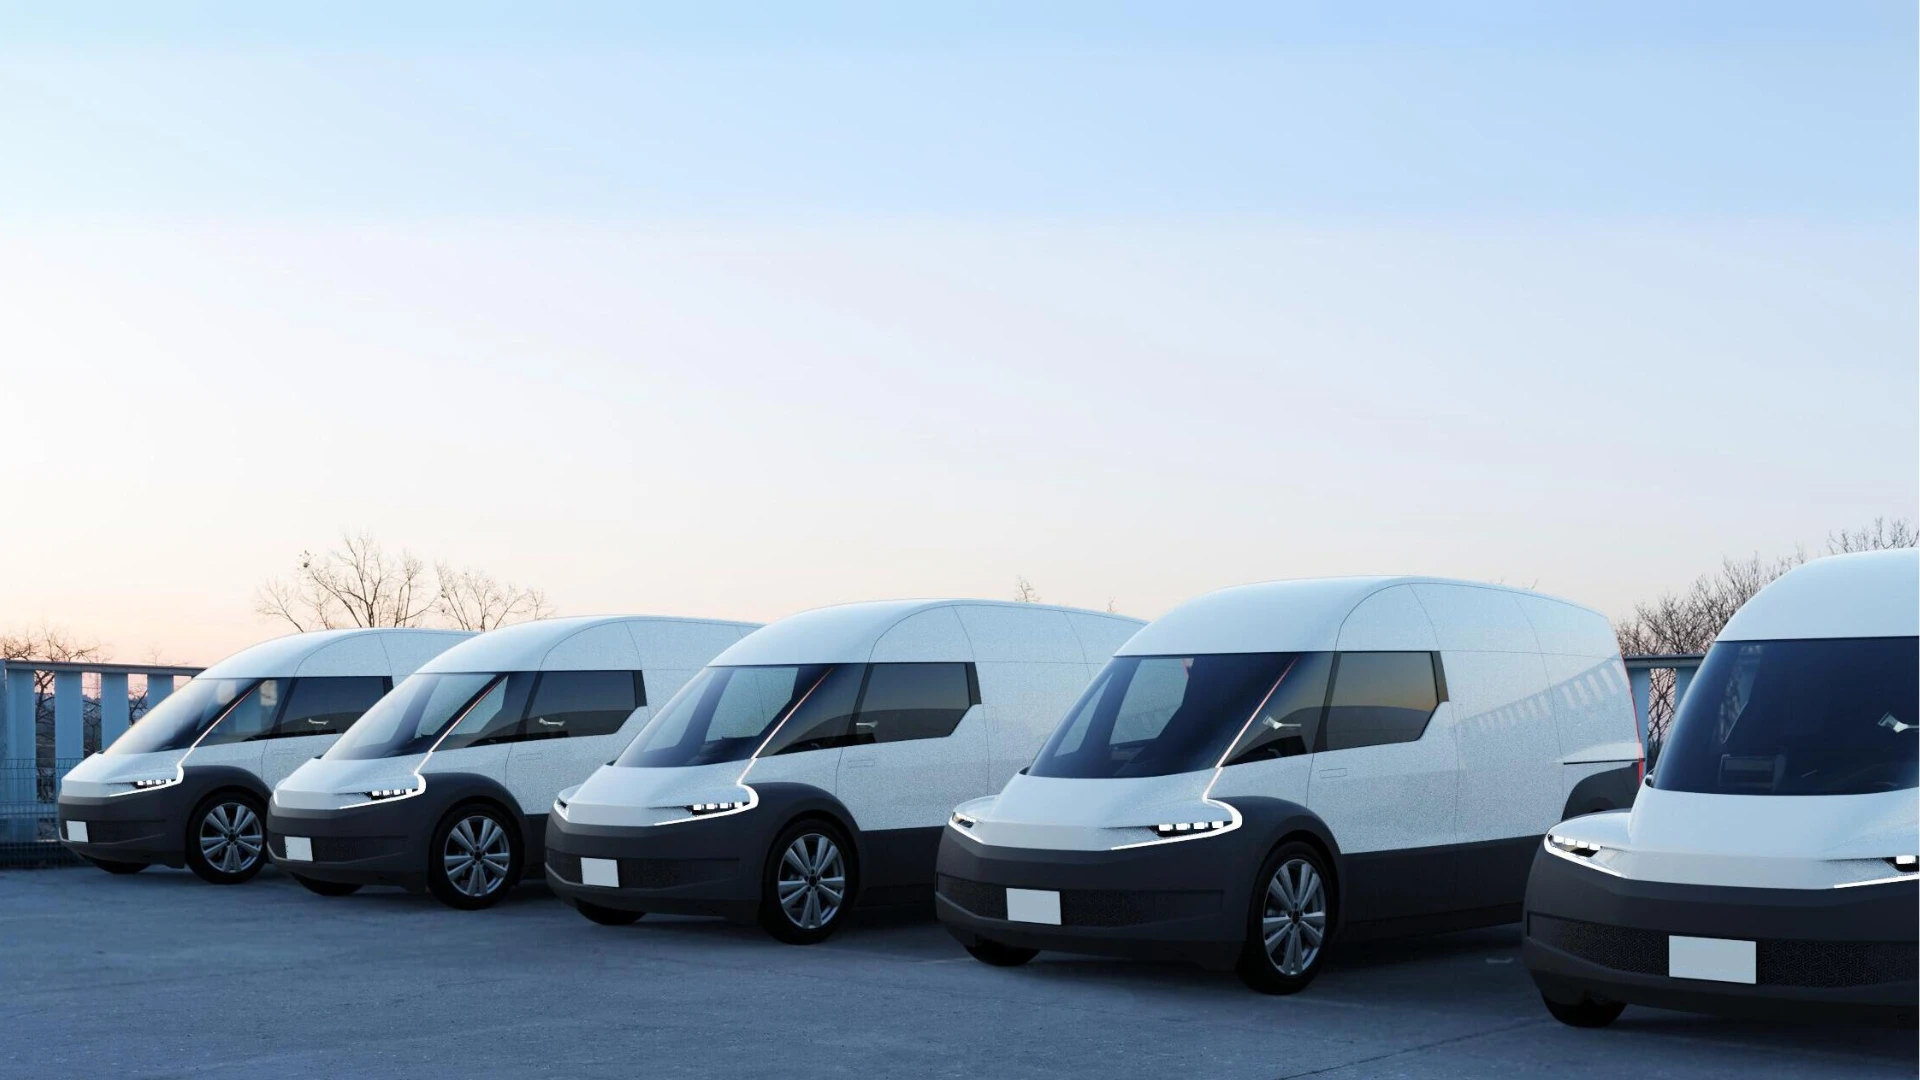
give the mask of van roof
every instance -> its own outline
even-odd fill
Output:
[[[201,677],[226,678],[284,678],[304,676],[386,675],[397,679],[411,673],[423,663],[474,634],[467,631],[406,628],[355,628],[295,633],[256,644],[224,658],[201,673]]]
[[[813,609],[780,619],[753,633],[713,660],[714,665],[743,665],[991,660],[1050,662],[1101,663],[1144,622],[1134,618],[1076,608],[1024,602],[942,598],[860,602]]]
[[[520,623],[489,631],[442,653],[420,669],[427,672],[493,672],[552,670],[700,669],[709,658],[754,629],[758,624],[717,620],[656,616],[611,615],[559,618]]]
[[[1372,576],[1280,580],[1231,587],[1208,593],[1177,606],[1139,632],[1118,651],[1124,655],[1187,655],[1213,653],[1331,651],[1342,648],[1426,649],[1467,647],[1518,648],[1594,656],[1618,655],[1610,627],[1603,615],[1579,605],[1529,590],[1479,582],[1420,576]],[[1411,594],[1429,586],[1471,591],[1468,599],[1511,596],[1515,602],[1498,604],[1485,634],[1463,633],[1448,623],[1476,617],[1469,613],[1431,612]],[[1366,631],[1358,645],[1350,620],[1364,604]],[[1484,646],[1463,644],[1477,637],[1488,641]]]
[[[1903,637],[1920,635],[1920,551],[1911,548],[1822,557],[1792,570],[1758,592],[1739,609],[1722,630],[1717,640],[1761,640],[1870,637]]]

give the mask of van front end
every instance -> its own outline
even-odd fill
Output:
[[[99,866],[133,867],[157,864],[184,868],[189,816],[199,801],[212,789],[201,769],[191,776],[182,764],[188,752],[180,750],[123,756],[95,755],[83,760],[61,780],[56,808],[60,842],[71,852]]]
[[[367,762],[310,761],[277,787],[268,807],[269,854],[277,867],[299,879],[346,886],[388,885],[424,891],[431,833],[448,806],[449,786],[415,773],[420,758]]]
[[[1239,828],[1170,843],[1143,842],[1096,850],[1007,845],[984,842],[979,833],[993,831],[962,809],[943,835],[937,862],[936,916],[962,945],[977,950],[983,945],[1195,963],[1215,971],[1234,968],[1248,935],[1253,879],[1265,853],[1265,839],[1255,829]]]
[[[715,916],[751,924],[758,916],[768,852],[781,828],[810,814],[839,822],[849,819],[845,809],[818,787],[795,783],[737,784],[738,764],[670,769],[602,768],[582,786],[563,792],[547,817],[545,875],[554,893],[592,918],[598,908],[621,912]]]
[[[1707,1013],[1797,1018],[1819,1013],[1858,1019],[1910,1016],[1920,1003],[1920,881],[1912,855],[1850,858],[1835,852],[1663,847],[1634,842],[1627,811],[1574,819],[1554,828],[1536,855],[1530,875],[1523,927],[1523,960],[1551,1009],[1577,1018],[1587,1009],[1603,1024],[1625,1004]],[[1686,806],[1663,806],[1715,797],[1647,791],[1633,814],[1643,817],[1690,812]],[[1740,835],[1765,836],[1767,822],[1747,818],[1759,831]]]

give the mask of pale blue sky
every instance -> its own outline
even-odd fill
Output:
[[[347,526],[548,588],[564,611],[630,610],[768,618],[836,599],[1007,592],[1022,573],[1049,599],[1153,615],[1203,589],[1259,578],[1347,572],[1431,572],[1532,583],[1616,614],[1736,552],[1781,550],[1880,514],[1915,516],[1916,498],[1916,29],[1913,5],[1210,5],[1202,15],[1165,5],[521,5],[0,4],[0,448],[32,495],[0,532],[0,628],[50,619],[138,654],[206,661],[269,630],[249,609],[256,582]]]

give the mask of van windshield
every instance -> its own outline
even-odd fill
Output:
[[[1920,639],[1906,637],[1718,642],[1712,646],[1685,695],[1657,761],[1653,785],[1662,790],[1749,795],[1837,795],[1915,789],[1920,754]]]
[[[143,715],[103,752],[112,755],[128,755],[182,749],[190,746],[214,724],[232,703],[257,683],[257,679],[194,678],[168,696]]]
[[[321,756],[330,760],[363,760],[419,754],[431,749],[446,727],[461,715],[500,676],[486,673],[414,673],[378,701]]]
[[[853,698],[843,691],[850,686],[856,694],[862,665],[819,665],[707,667],[685,686],[648,723],[613,763],[622,767],[678,767],[747,760],[758,750],[770,731],[787,721],[779,736],[789,751],[839,745]],[[803,734],[787,731],[797,725],[808,730]]]
[[[1215,768],[1234,750],[1237,757],[1280,756],[1311,750],[1313,730],[1298,729],[1303,719],[1316,718],[1325,699],[1326,654],[1262,653],[1153,657],[1116,657],[1098,674],[1060,724],[1028,770],[1032,776],[1064,778],[1116,778],[1168,775]],[[1257,710],[1272,723],[1249,725]],[[1296,694],[1290,684],[1297,681],[1304,692]]]

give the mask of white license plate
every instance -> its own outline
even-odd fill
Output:
[[[582,884],[592,886],[615,888],[619,886],[618,864],[616,860],[593,858],[581,858],[581,876]]]
[[[1007,888],[1006,893],[1007,919],[1011,921],[1057,925],[1061,925],[1060,894],[1056,891]]]
[[[311,839],[305,837],[285,836],[283,840],[285,858],[290,861],[313,861]]]
[[[1669,977],[1733,983],[1757,984],[1756,945],[1754,941],[1680,936],[1669,936]]]
[[[68,841],[84,843],[88,842],[88,829],[86,821],[69,820],[66,825]]]

